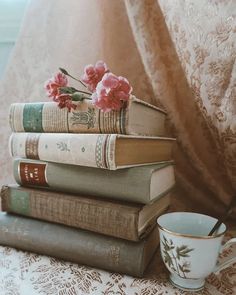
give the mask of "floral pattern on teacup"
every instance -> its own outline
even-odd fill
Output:
[[[191,256],[188,254],[194,250],[194,248],[190,248],[186,245],[176,246],[170,238],[169,240],[163,235],[162,245],[163,249],[162,253],[163,255],[163,259],[166,265],[173,271],[183,278],[187,278],[187,274],[191,272],[191,265],[189,261],[184,258],[189,257]]]

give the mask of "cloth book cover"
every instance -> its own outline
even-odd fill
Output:
[[[159,244],[159,237],[157,227],[149,234],[147,238],[138,242],[134,242],[107,236],[80,229],[76,229],[71,227],[46,222],[15,215],[8,214],[0,212],[0,245],[7,246],[22,250],[59,258],[68,261],[108,270],[113,272],[124,273],[135,276],[142,276],[146,268]]]
[[[9,119],[10,125],[13,132],[37,132],[41,133],[46,132],[52,133],[56,132],[61,133],[111,133],[137,135],[158,136],[165,136],[165,125],[164,127],[166,113],[162,110],[136,98],[135,96],[131,96],[131,97],[126,108],[123,108],[119,111],[102,112],[102,111],[92,104],[91,100],[86,99],[81,102],[73,102],[77,105],[76,109],[69,112],[66,108],[60,109],[55,102],[16,103],[12,104],[10,108]]]
[[[175,183],[174,169],[173,162],[165,162],[157,164],[140,166],[129,168],[114,170],[99,169],[90,167],[71,165],[19,158],[14,160],[13,166],[14,178],[19,185],[31,187],[45,188],[49,190],[56,191],[107,198],[133,202],[147,204],[155,200],[168,193],[174,187]]]
[[[82,134],[52,133],[13,133],[10,138],[9,142],[10,152],[13,157],[19,157],[33,159],[37,159],[54,162],[92,167],[114,170],[122,168],[154,163],[158,162],[171,160],[172,156],[172,150],[175,139],[171,138],[159,137],[133,136],[114,134]]]
[[[166,195],[149,205],[144,205],[133,203],[119,201],[114,201],[111,199],[106,199],[76,195],[71,195],[53,192],[45,190],[33,189],[16,186],[3,186],[1,192],[1,199],[2,211],[18,214],[43,220],[67,225],[88,230],[107,235],[130,240],[137,241],[146,236],[156,224],[157,217],[167,210],[170,203],[170,196]]]

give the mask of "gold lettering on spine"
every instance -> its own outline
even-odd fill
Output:
[[[113,245],[111,246],[110,247],[108,255],[108,259],[113,263],[111,264],[118,266],[120,262],[120,247],[118,246]]]
[[[21,182],[24,185],[31,185],[44,186],[42,187],[48,186],[48,183],[46,177],[46,164],[36,163],[29,163],[21,162],[19,165],[19,170]]]
[[[27,137],[25,145],[25,153],[27,158],[34,159],[39,159],[38,150],[40,134],[35,134],[31,133],[33,134],[28,134]]]

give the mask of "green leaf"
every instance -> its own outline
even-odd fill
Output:
[[[176,250],[177,258],[179,261],[180,257],[189,257],[188,253],[194,250],[195,249],[188,248],[188,247],[184,245],[180,247],[177,247]]]
[[[183,267],[179,264],[178,265],[179,268],[183,273],[184,271]]]
[[[162,241],[162,245],[163,245],[165,251],[169,251],[169,246],[167,245],[168,244]]]
[[[71,95],[73,101],[83,101],[84,99],[88,99],[88,97],[84,95],[84,94],[77,91]]]
[[[78,91],[78,90],[73,87],[60,87],[59,90],[60,88],[60,93],[63,94],[72,94]]]
[[[187,254],[185,254],[181,253],[180,256],[183,257],[191,257]]]
[[[181,252],[181,253],[186,254],[194,250],[193,248],[191,249],[187,248],[187,249]]]
[[[183,245],[177,248],[181,251],[189,247],[185,245]]]
[[[165,251],[164,262],[168,264],[169,267],[173,266],[173,262],[171,256],[166,252]]]
[[[173,246],[169,245],[167,240],[166,240],[164,236],[164,241],[162,241],[162,244],[163,246],[166,251],[169,251],[175,248],[175,246]]]
[[[163,236],[165,242],[167,243],[168,242],[165,236]]]

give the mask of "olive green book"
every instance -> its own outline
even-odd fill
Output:
[[[170,196],[166,195],[154,202],[148,205],[144,205],[95,197],[89,197],[78,195],[71,195],[49,191],[22,187],[11,185],[9,186],[3,186],[1,192],[1,199],[2,211],[8,212],[30,217],[84,229],[107,235],[134,241],[137,241],[147,236],[156,224],[157,217],[166,211],[170,203]]]
[[[113,170],[100,169],[74,165],[69,165],[43,161],[19,158],[14,160],[14,178],[19,185],[32,187],[45,188],[51,190],[82,195],[86,195],[127,201],[146,204],[150,203],[166,194],[172,189],[175,184],[174,169],[173,162],[165,162],[157,164],[140,166],[112,171]]]
[[[123,273],[135,276],[141,277],[151,259],[159,244],[159,234],[156,226],[147,238],[138,242],[134,242],[98,234],[88,231],[38,220],[9,214],[0,212],[0,245],[7,246],[27,251],[58,258],[80,264],[107,270],[114,272]]]

